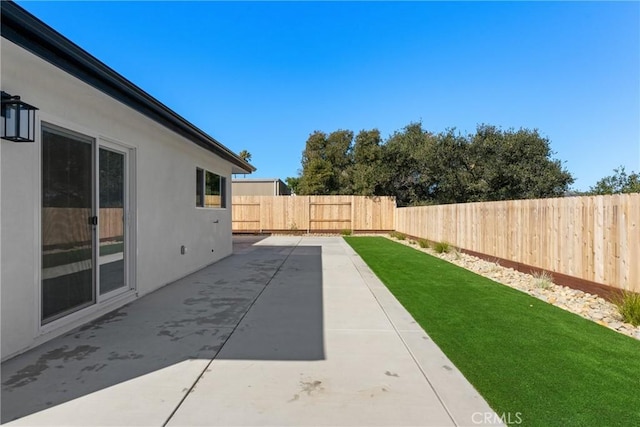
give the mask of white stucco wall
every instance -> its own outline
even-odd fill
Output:
[[[64,332],[138,296],[145,294],[231,254],[231,164],[216,156],[23,49],[3,38],[0,43],[2,90],[21,97],[25,101],[38,107],[38,119],[100,139],[105,138],[130,146],[135,152],[135,217],[130,226],[136,237],[135,283],[136,291],[123,298],[86,309],[72,320],[64,319],[41,329],[39,318],[40,279],[40,217],[41,201],[40,131],[35,143],[14,143],[0,139],[0,263],[2,360]],[[195,172],[197,166],[227,177],[227,209],[195,208]],[[187,246],[187,253],[181,256],[180,245]]]

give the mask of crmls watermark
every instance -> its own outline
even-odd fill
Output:
[[[489,424],[492,425],[502,423],[506,425],[520,425],[523,421],[521,412],[508,412],[500,414],[492,412],[474,412],[472,415],[472,422],[477,425],[485,425]]]

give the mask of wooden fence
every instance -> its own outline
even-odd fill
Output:
[[[456,247],[520,264],[539,268],[588,281],[640,292],[640,194],[490,202],[401,208],[396,208],[394,197],[337,196],[234,196],[232,200],[232,228],[234,232],[257,232],[300,231],[311,232],[351,230],[356,231],[396,231],[434,241],[447,241]],[[89,239],[87,222],[90,210],[59,208],[43,208],[43,245],[50,246],[64,245]],[[100,238],[114,238],[122,235],[122,209],[100,209]]]
[[[395,198],[389,197],[341,196],[234,196],[232,202],[232,224],[233,232],[259,232],[292,231],[318,232],[327,231],[338,232],[342,230],[365,231],[390,231],[394,229]]]
[[[460,248],[618,288],[640,292],[640,194],[579,197],[476,203],[400,208],[396,212],[395,229],[400,232],[434,241],[446,241]]]
[[[60,245],[64,246],[75,243],[83,243],[91,240],[91,228],[88,224],[88,220],[91,214],[91,210],[87,208],[52,208],[48,207],[42,209],[42,219],[43,223],[42,236],[42,244],[46,247],[54,247]],[[117,238],[123,235],[123,208],[101,208],[99,227],[101,240],[107,240]]]

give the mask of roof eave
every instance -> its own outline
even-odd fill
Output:
[[[233,173],[252,173],[257,169],[223,145],[115,71],[43,22],[11,1],[1,1],[1,36],[20,46],[97,89],[146,116],[194,143],[212,152],[232,164]]]

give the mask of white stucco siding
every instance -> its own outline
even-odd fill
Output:
[[[196,147],[185,147],[181,150],[171,144],[159,144],[159,147],[147,148],[138,153],[138,165],[141,172],[138,176],[138,272],[140,293],[145,293],[181,277],[231,253],[231,222],[230,207],[223,209],[195,208],[195,180],[197,166],[227,177],[227,184],[230,180],[231,168],[222,161]],[[180,248],[183,244],[188,252],[184,255],[180,255]]]
[[[0,144],[0,276],[1,324],[2,356],[25,346],[34,335],[36,326],[33,317],[26,315],[37,301],[37,290],[34,285],[36,278],[34,266],[37,262],[36,231],[36,210],[33,189],[36,184],[33,171],[37,164],[37,152],[32,144],[25,147],[2,140]]]
[[[0,45],[2,89],[39,108],[37,119],[96,138],[121,143],[134,151],[135,175],[134,199],[136,208],[130,226],[136,237],[136,291],[141,296],[231,254],[231,164],[34,55],[3,38]],[[108,305],[85,310],[86,315],[71,322],[57,322],[60,326],[44,334],[39,324],[40,275],[40,223],[41,219],[40,132],[38,127],[36,142],[19,144],[0,139],[0,216],[1,230],[0,237],[2,332],[2,360],[100,315]],[[227,178],[227,209],[195,208],[195,180],[197,166]],[[186,246],[188,252],[181,256],[180,245]]]

